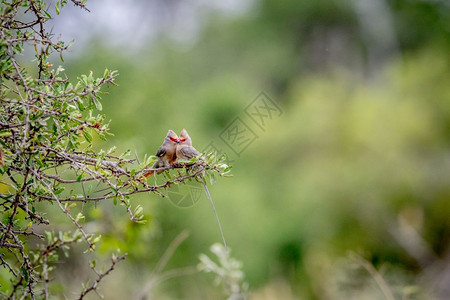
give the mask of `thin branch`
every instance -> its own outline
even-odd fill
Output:
[[[49,296],[48,289],[49,278],[48,277],[48,258],[47,254],[44,258],[43,266],[44,284],[44,299],[46,299],[47,300]]]
[[[31,170],[35,175],[40,182],[47,187],[48,191],[51,193],[53,198],[57,203],[60,208],[66,216],[70,217],[69,218],[72,222],[82,234],[90,249],[93,249],[93,245],[90,241],[90,235],[89,235],[85,232],[83,228],[78,222],[62,204],[60,200],[58,198],[53,191],[53,188],[43,180],[41,178],[37,172],[35,170],[31,169]]]
[[[10,265],[10,264],[3,259],[3,254],[0,254],[0,256],[1,264],[7,267],[10,272],[15,276],[13,277],[17,277],[17,273],[14,270]]]
[[[164,268],[176,250],[183,241],[189,236],[189,232],[186,230],[184,230],[174,238],[165,251],[157,263],[154,269],[147,282],[138,294],[137,299],[142,300],[146,299],[154,285],[163,281],[174,277],[192,274],[199,271],[196,268],[192,267],[171,270],[161,273]]]
[[[387,300],[395,300],[395,298],[390,288],[381,275],[373,266],[373,265],[366,260],[362,257],[358,255],[355,254],[355,258],[358,263],[368,272],[375,281],[378,286]]]
[[[123,260],[127,257],[127,253],[123,255],[118,257],[113,257],[111,260],[111,264],[109,268],[105,271],[101,273],[99,273],[93,268],[97,275],[98,276],[94,283],[87,288],[84,289],[81,293],[78,299],[78,300],[82,300],[88,293],[93,291],[97,292],[97,288],[100,283],[108,274],[114,270],[115,265],[119,262]]]
[[[178,234],[165,251],[163,255],[162,255],[154,269],[153,274],[158,273],[160,273],[172,256],[181,243],[189,237],[189,232],[188,230],[184,230],[179,234]]]

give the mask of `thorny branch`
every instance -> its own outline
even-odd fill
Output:
[[[97,279],[88,287],[83,290],[80,295],[78,299],[81,300],[90,292],[94,291],[97,292],[97,288],[100,283],[109,273],[113,271],[116,264],[122,260],[126,259],[127,254],[117,257],[113,256],[111,260],[111,264],[109,268],[105,271],[101,273],[97,272],[95,268],[96,267],[92,267],[93,271],[97,274]]]

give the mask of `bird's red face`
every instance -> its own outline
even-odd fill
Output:
[[[184,128],[181,132],[179,137],[180,143],[184,143],[188,141],[189,140],[189,136],[186,130]]]
[[[176,136],[169,136],[169,138],[172,142],[179,143],[180,141],[180,139]]]

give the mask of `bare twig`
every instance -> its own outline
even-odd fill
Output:
[[[162,272],[162,271],[176,250],[183,241],[189,236],[189,232],[186,230],[184,230],[174,238],[165,251],[159,260],[154,269],[147,282],[138,294],[137,299],[142,300],[147,299],[150,292],[155,285],[161,282],[175,277],[194,274],[198,272],[198,269],[195,267],[189,267],[174,269],[168,271]]]
[[[114,270],[115,265],[122,260],[126,258],[127,254],[117,257],[113,257],[111,260],[111,264],[109,268],[105,271],[101,273],[99,273],[94,269],[96,268],[92,268],[95,273],[97,274],[97,278],[92,285],[91,285],[83,290],[80,295],[78,299],[80,300],[84,298],[88,293],[93,291],[97,292],[97,290],[98,286],[103,279],[110,273]]]
[[[184,230],[174,238],[159,260],[153,272],[152,271],[153,274],[160,273],[172,256],[181,243],[189,237],[189,232],[186,230]]]
[[[354,254],[355,259],[371,276],[373,278],[387,300],[395,300],[395,298],[389,286],[385,281],[379,272],[374,268],[372,264],[362,257],[358,255]]]

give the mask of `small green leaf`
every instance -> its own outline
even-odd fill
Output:
[[[135,214],[134,212],[135,215],[140,215],[142,213],[143,209],[143,207],[139,205],[138,205],[135,210]]]
[[[50,243],[52,239],[52,236],[51,232],[45,231],[44,233],[47,239],[48,243]]]
[[[29,274],[28,270],[23,267],[21,269],[24,276],[25,281],[28,282],[29,280]]]
[[[30,221],[26,227],[25,227],[24,231],[28,230],[30,228],[32,228],[30,227],[34,224],[31,222]]]
[[[154,155],[150,155],[147,159],[145,163],[145,166],[154,165],[152,164],[158,160],[158,157]]]
[[[92,136],[87,130],[83,130],[83,134],[87,142],[91,143],[92,141]]]
[[[209,174],[210,180],[210,182],[213,186],[216,182],[216,179],[214,175],[213,174]]]
[[[101,236],[100,234],[99,236],[98,236],[95,238],[94,239],[92,242],[94,244],[98,242],[99,240],[100,242]]]
[[[127,157],[129,154],[130,156],[131,150],[129,149],[128,148],[125,152],[120,155],[120,158]]]
[[[106,141],[107,140],[105,134],[103,132],[99,132],[101,133],[98,133],[99,138],[104,141]]]
[[[61,188],[54,191],[54,194],[57,195],[64,191],[65,189],[66,188],[62,187]]]
[[[75,220],[78,221],[83,219],[84,221],[85,217],[81,212],[79,212],[76,217]]]
[[[94,100],[95,107],[96,105],[97,110],[102,111],[102,103],[101,105],[100,101],[96,100],[95,102]]]
[[[4,131],[0,132],[0,137],[5,137],[13,135],[12,134],[12,132],[8,131]]]
[[[117,147],[115,146],[111,147],[107,152],[107,154],[110,154],[114,152]]]

